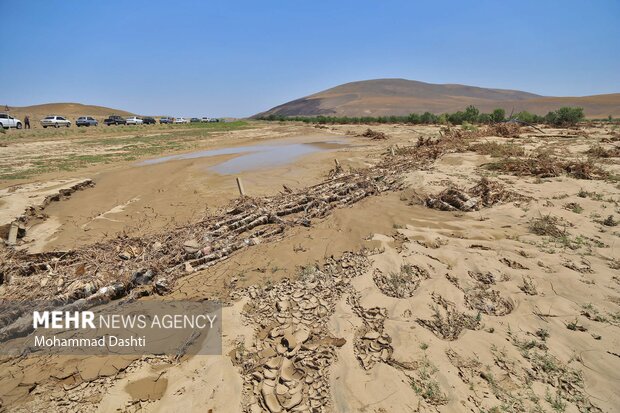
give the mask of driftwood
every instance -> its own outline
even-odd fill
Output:
[[[291,190],[274,196],[260,198],[240,197],[227,209],[192,224],[176,228],[146,237],[121,236],[66,252],[33,254],[0,247],[0,280],[4,280],[4,292],[1,299],[9,301],[52,300],[54,307],[63,307],[75,302],[93,302],[100,298],[117,299],[129,294],[165,294],[177,279],[190,272],[207,268],[246,248],[283,237],[289,228],[297,226],[310,226],[314,220],[326,217],[335,209],[350,206],[367,197],[402,188],[402,174],[428,165],[443,154],[456,151],[466,146],[462,139],[445,138],[417,147],[398,148],[394,156],[386,156],[377,165],[364,169],[344,172],[338,163],[325,181],[295,192]],[[15,314],[0,319],[0,328],[6,328],[19,317]],[[12,334],[25,332],[16,327]]]

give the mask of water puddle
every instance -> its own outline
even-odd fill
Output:
[[[183,160],[226,155],[241,155],[212,166],[208,169],[219,174],[236,174],[252,170],[288,164],[300,157],[314,153],[333,150],[347,146],[343,141],[332,141],[305,143],[294,143],[274,145],[257,145],[234,147],[200,151],[151,159],[140,162],[138,165],[153,165],[175,160]]]

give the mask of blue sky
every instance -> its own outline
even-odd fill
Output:
[[[437,83],[459,83],[485,87],[518,89],[545,95],[568,96],[620,92],[620,1],[458,1],[175,1],[57,1],[0,0],[0,41],[4,42],[0,59],[0,103],[18,106],[51,102],[76,102],[109,106],[143,114],[197,116],[247,116],[290,100],[350,81],[394,77]]]

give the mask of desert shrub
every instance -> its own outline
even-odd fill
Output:
[[[485,124],[489,124],[494,122],[491,114],[481,113],[478,117],[478,123]]]
[[[538,115],[530,113],[526,111],[522,111],[515,115],[513,118],[527,123],[542,123],[544,122],[544,118]]]
[[[603,225],[611,227],[616,226],[618,225],[619,221],[615,220],[613,216],[614,215],[609,215],[606,219],[601,222]]]
[[[560,238],[566,235],[566,229],[560,229],[558,225],[559,223],[559,219],[551,215],[544,215],[535,219],[530,222],[529,228],[531,232],[537,235],[544,236],[549,236],[555,238]]]
[[[503,122],[505,119],[505,110],[500,108],[498,108],[494,110],[490,116],[491,116],[492,121],[496,123]]]
[[[463,120],[468,122],[470,123],[474,123],[478,121],[478,118],[480,114],[479,110],[474,106],[473,105],[469,105],[465,110]]]
[[[551,125],[556,126],[564,127],[565,126],[573,126],[584,118],[583,108],[577,107],[562,107],[556,111],[549,112],[545,117],[545,122]]]
[[[437,115],[433,114],[429,112],[426,112],[420,116],[420,122],[426,124],[430,124],[437,123],[438,118]]]

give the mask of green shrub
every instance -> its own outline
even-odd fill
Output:
[[[562,107],[556,111],[549,112],[545,117],[545,122],[551,125],[561,127],[574,125],[580,121],[584,119],[583,108],[577,107]]]
[[[498,108],[494,110],[490,116],[491,116],[492,121],[496,123],[503,122],[505,119],[505,110],[500,108]]]

